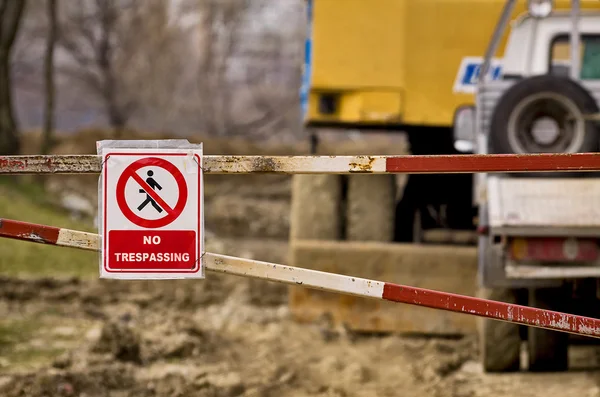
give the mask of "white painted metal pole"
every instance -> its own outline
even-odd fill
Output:
[[[486,81],[488,76],[487,75],[492,58],[494,57],[496,53],[503,35],[510,21],[510,17],[516,4],[516,0],[507,0],[504,6],[500,17],[496,25],[491,39],[484,55],[484,61],[481,67],[477,85],[478,87]]]
[[[579,28],[580,6],[580,0],[572,0],[571,5],[571,15],[572,27],[570,35],[570,44],[571,51],[570,58],[571,56],[570,62],[571,66],[570,71],[571,78],[574,80],[579,80],[580,72],[580,37]]]
[[[279,174],[400,174],[469,173],[540,172],[567,171],[579,172],[600,170],[600,153],[541,153],[532,154],[415,155],[395,156],[372,156],[368,155],[350,156],[235,156],[207,155],[202,158],[202,169],[204,174],[245,174],[256,173]],[[94,174],[101,173],[103,168],[101,157],[94,155],[60,155],[38,156],[23,155],[21,156],[0,156],[0,175],[19,174]]]
[[[383,300],[493,319],[535,327],[600,338],[600,319],[585,317],[564,313],[444,292],[325,272],[211,253],[204,253],[203,264],[210,271],[266,280],[366,298]],[[22,222],[0,218],[0,237],[95,251],[100,249],[100,235],[49,226]]]

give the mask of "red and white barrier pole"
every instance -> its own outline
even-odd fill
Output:
[[[299,285],[310,288],[368,298],[384,300],[471,315],[586,336],[600,338],[600,319],[585,317],[536,308],[437,291],[330,273],[210,253],[206,253],[203,258],[207,270],[217,272],[272,281],[282,283]],[[81,249],[95,251],[100,250],[100,237],[95,234],[5,219],[0,219],[0,237]]]
[[[600,153],[550,153],[544,154],[436,155],[379,156],[230,156],[212,155],[203,156],[203,174],[238,174],[261,173],[305,174],[354,174],[358,173],[379,174],[393,174],[397,173],[420,174],[449,173],[480,173],[582,171],[600,171]],[[96,155],[52,155],[44,156],[34,155],[32,156],[0,156],[0,174],[80,174],[101,172],[101,157]]]

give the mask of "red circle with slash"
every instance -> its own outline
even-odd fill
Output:
[[[117,203],[124,216],[133,223],[141,227],[148,228],[157,228],[166,226],[176,220],[182,212],[185,207],[188,196],[187,184],[183,175],[177,167],[170,162],[160,158],[152,157],[148,157],[136,161],[129,165],[123,172],[119,178],[116,188],[116,195]],[[172,208],[161,198],[155,190],[150,187],[146,181],[135,172],[141,168],[147,166],[155,166],[163,168],[173,176],[177,184],[179,195],[176,205]],[[126,201],[125,194],[125,187],[130,178],[133,178],[141,187],[168,215],[158,219],[145,219],[135,214],[129,207]]]

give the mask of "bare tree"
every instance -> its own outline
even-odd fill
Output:
[[[178,74],[164,65],[173,62],[174,57],[169,53],[169,49],[177,40],[177,30],[168,24],[167,3],[161,0],[81,0],[69,3],[69,7],[65,9],[58,40],[59,47],[68,55],[70,62],[66,65],[61,65],[61,71],[80,82],[103,102],[109,122],[118,138],[135,112],[139,110],[145,100],[158,93],[167,94],[173,78]]]
[[[19,135],[15,119],[12,100],[11,67],[11,56],[13,47],[21,22],[26,2],[25,0],[0,0],[0,154],[14,154],[20,152],[20,144]]]
[[[44,70],[43,71],[48,31],[48,22],[47,1],[28,1],[19,28],[18,36],[15,41],[11,55],[11,76],[13,80],[14,90],[22,90],[38,94],[43,90]]]
[[[201,102],[203,118],[207,129],[211,132],[221,136],[227,134],[230,119],[229,106],[231,95],[226,78],[227,66],[234,50],[242,19],[249,8],[249,2],[245,0],[201,0],[201,7],[202,21],[200,27],[202,31],[201,36],[201,50],[198,81],[202,98]]]
[[[256,116],[240,125],[243,131],[250,131],[254,137],[258,138],[266,134],[272,135],[273,130],[278,130],[278,133],[289,126],[289,119],[288,114],[295,108],[299,108],[298,87],[301,75],[299,60],[289,59],[289,54],[285,53],[284,49],[287,44],[280,33],[266,32],[260,40],[264,48],[262,51],[251,51],[246,54],[247,70],[243,85],[248,87],[249,97],[249,105],[255,110]],[[294,78],[290,82],[290,77]]]
[[[285,45],[281,32],[267,31],[251,33],[252,39],[248,40],[249,34],[247,30],[250,23],[256,16],[262,3],[251,0],[201,0],[201,57],[199,67],[198,78],[204,124],[209,132],[219,136],[244,135],[252,135],[256,138],[261,129],[279,127],[289,111],[297,102],[292,90],[279,84],[273,77],[273,73],[279,68],[288,66],[282,58],[281,50]],[[245,110],[235,112],[234,109],[243,95]],[[231,70],[241,71],[240,76],[232,76]]]
[[[54,119],[55,97],[54,70],[54,51],[56,40],[58,27],[57,22],[57,6],[58,0],[46,0],[48,19],[48,32],[46,42],[46,51],[44,63],[45,65],[45,104],[44,127],[43,137],[41,151],[43,155],[49,154],[53,141]]]

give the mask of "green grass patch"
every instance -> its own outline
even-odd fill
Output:
[[[4,321],[0,322],[0,356],[8,367],[13,370],[20,369],[31,369],[45,365],[47,365],[67,350],[61,347],[52,346],[51,341],[39,346],[32,346],[30,343],[39,333],[46,326],[45,322],[39,319],[20,319],[22,320]]]
[[[25,342],[32,337],[40,325],[39,322],[23,320],[18,321],[0,322],[0,353],[4,353],[12,348],[14,345]]]
[[[31,277],[78,277],[87,278],[98,277],[98,253],[82,251],[77,249],[43,245],[29,242],[0,238],[0,275]],[[7,177],[0,178],[0,218],[4,218],[91,232],[97,232],[92,224],[78,222],[70,219],[66,213],[52,205],[42,187],[31,180],[17,183]]]
[[[25,370],[29,369],[30,370],[46,366],[50,364],[64,353],[67,349],[57,348],[49,348],[45,349],[35,348],[31,348],[18,352],[10,353],[5,358],[9,363],[11,369],[16,370]]]

